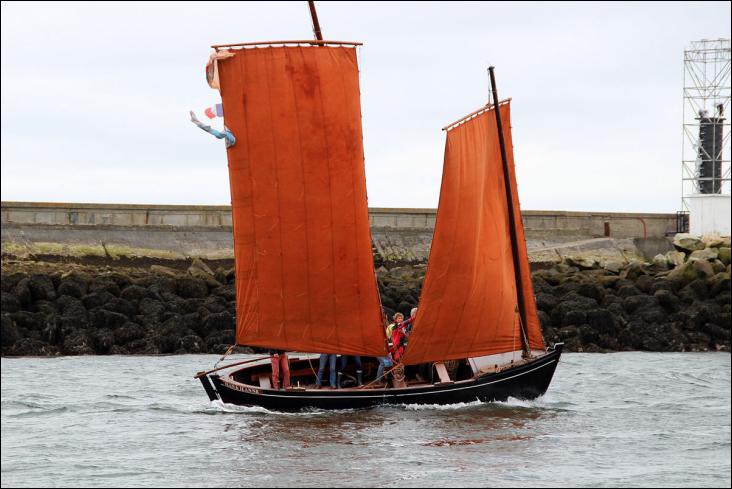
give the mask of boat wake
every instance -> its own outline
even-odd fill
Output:
[[[248,414],[262,414],[286,416],[298,416],[329,415],[343,413],[350,413],[356,411],[355,409],[344,409],[338,410],[330,409],[306,408],[299,411],[282,411],[272,410],[259,406],[242,406],[225,403],[219,400],[211,401],[210,406],[218,412],[223,413]]]
[[[439,404],[401,404],[393,406],[398,407],[410,411],[417,411],[428,410],[443,411],[458,410],[491,404],[483,401],[478,400],[474,401],[443,405]]]

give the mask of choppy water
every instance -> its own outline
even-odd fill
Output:
[[[549,392],[537,401],[453,406],[388,407],[359,411],[276,414],[259,409],[225,408],[210,404],[194,373],[213,364],[217,357],[210,355],[155,357],[89,357],[2,359],[2,486],[208,486],[231,487],[272,486],[396,486],[400,487],[441,486],[684,486],[707,487],[731,485],[730,355],[725,353],[691,354],[618,353],[614,354],[564,354]]]

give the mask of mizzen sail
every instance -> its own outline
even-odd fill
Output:
[[[531,349],[544,348],[532,287],[515,179],[510,124],[510,103],[500,104],[506,145],[517,235],[521,283],[516,283],[511,245],[508,205],[494,109],[485,110],[450,128],[447,134],[440,201],[426,275],[415,323],[403,361],[407,364],[471,357],[522,350],[522,341],[516,287],[522,287],[525,302],[528,342]]]
[[[366,192],[357,59],[354,47],[320,45],[312,46],[268,46],[229,50],[235,55],[217,62],[226,125],[236,137],[237,144],[228,149],[235,250],[237,313],[236,340],[238,344],[311,352],[375,355],[385,355],[384,335],[372,256]]]

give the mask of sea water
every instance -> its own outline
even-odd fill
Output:
[[[155,356],[104,356],[2,359],[2,487],[84,486],[109,487],[149,486],[207,486],[230,487],[275,486],[423,487],[554,486],[729,487],[731,483],[730,353],[635,353],[564,354],[546,395],[534,401],[511,400],[501,403],[470,403],[451,406],[400,406],[330,412],[281,413],[210,403],[194,373],[211,367],[219,357],[212,355]]]

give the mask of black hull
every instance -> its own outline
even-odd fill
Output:
[[[200,378],[211,400],[219,399],[224,403],[242,406],[257,406],[272,410],[293,411],[310,408],[323,409],[352,409],[365,408],[382,405],[425,404],[452,404],[473,402],[477,400],[486,402],[505,401],[510,397],[529,400],[534,399],[544,394],[548,388],[561,355],[563,345],[559,344],[544,356],[525,364],[505,369],[497,373],[487,374],[474,379],[445,384],[434,384],[416,387],[381,389],[301,390],[283,390],[261,389],[251,386],[238,385],[227,381],[220,376],[214,374]]]

